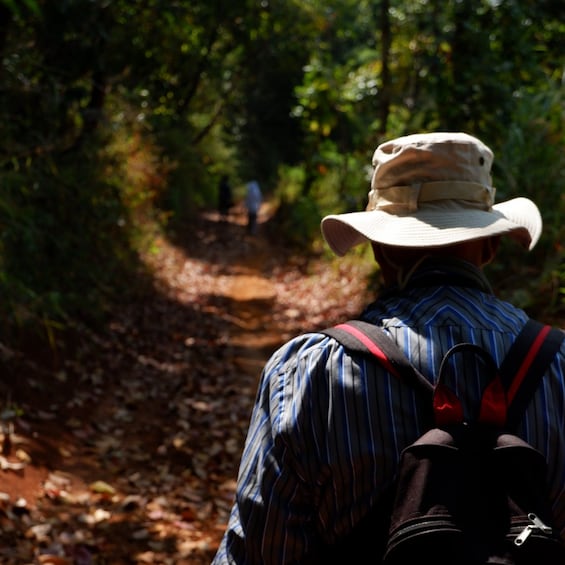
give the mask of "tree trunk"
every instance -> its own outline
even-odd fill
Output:
[[[391,101],[391,93],[389,61],[391,42],[391,32],[389,12],[389,0],[381,0],[380,19],[381,38],[382,58],[381,89],[379,103],[380,131],[382,135],[386,134]]]

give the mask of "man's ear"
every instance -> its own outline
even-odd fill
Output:
[[[501,236],[492,236],[483,240],[482,255],[482,264],[484,265],[488,264],[493,261],[497,253],[500,244]]]

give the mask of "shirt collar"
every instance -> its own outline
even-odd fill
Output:
[[[422,264],[410,277],[404,286],[404,290],[414,288],[418,288],[436,286],[455,286],[473,288],[489,294],[493,294],[493,290],[482,270],[473,264],[463,260],[451,258],[428,258]],[[391,293],[396,293],[401,290],[396,285],[387,289],[386,294]]]

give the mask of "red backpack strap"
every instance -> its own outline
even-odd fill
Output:
[[[516,427],[531,398],[565,338],[565,333],[561,330],[530,319],[525,325],[510,348],[499,369],[500,375],[504,386],[507,392],[508,406],[507,424],[510,430]]]
[[[542,378],[555,356],[565,338],[563,331],[530,319],[525,325],[509,350],[499,369],[499,373],[502,384],[507,393],[508,410],[507,415],[507,426],[511,429],[515,428]],[[385,369],[407,384],[433,396],[434,387],[409,361],[399,347],[382,328],[360,320],[350,320],[346,322],[321,331],[339,341],[349,350],[371,355],[376,358]]]
[[[389,372],[407,384],[425,392],[431,397],[434,387],[410,362],[396,343],[382,328],[373,324],[359,320],[350,320],[319,332],[334,338],[350,351],[354,351],[365,354],[369,354],[377,359],[380,364]]]

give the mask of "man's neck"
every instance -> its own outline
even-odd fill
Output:
[[[492,294],[493,290],[483,272],[477,265],[459,258],[447,257],[428,257],[404,275],[404,279],[396,280],[386,287],[388,291],[400,291],[407,288],[444,285],[469,287],[478,289],[486,293]]]

